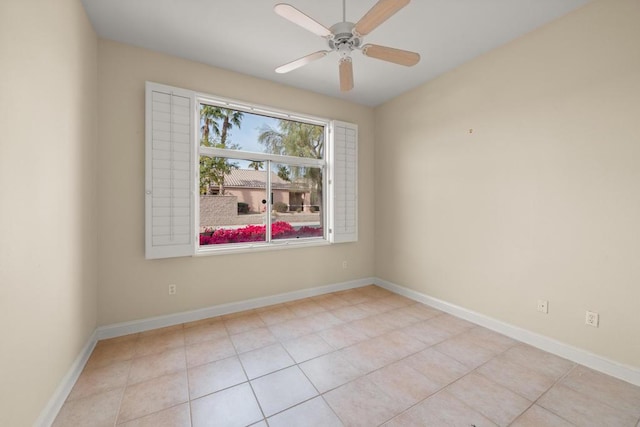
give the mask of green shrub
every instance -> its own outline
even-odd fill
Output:
[[[274,203],[274,209],[275,211],[280,213],[284,213],[288,211],[288,206],[286,203],[278,201]]]

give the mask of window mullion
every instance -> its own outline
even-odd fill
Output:
[[[210,147],[199,146],[199,154],[205,156],[214,157],[237,158],[241,152],[243,159],[253,161],[277,161],[286,163],[297,166],[320,167],[324,164],[324,160],[320,159],[299,157],[279,155],[278,154],[258,153],[240,150],[234,150]]]
[[[272,239],[272,228],[271,224],[272,220],[272,190],[271,186],[272,162],[267,160],[267,165],[266,190],[266,198],[267,202],[266,207],[266,215],[265,234],[265,238],[267,243],[271,243]]]

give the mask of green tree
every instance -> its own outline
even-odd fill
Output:
[[[207,194],[212,187],[217,186],[218,188],[218,194],[222,195],[225,194],[225,190],[224,185],[226,176],[230,174],[232,170],[240,168],[238,162],[233,162],[226,158],[220,157],[215,157],[201,156],[200,161],[200,194]],[[225,148],[238,149],[241,147],[236,144],[228,144],[225,146],[218,142],[209,142],[207,146],[210,146],[216,148]]]
[[[264,162],[260,161],[251,161],[248,166],[249,168],[253,168],[256,172],[257,171],[260,169],[264,168]]]
[[[261,127],[258,142],[265,146],[267,151],[275,154],[302,157],[322,159],[324,151],[324,127],[286,120],[279,120],[277,129],[267,126]],[[279,168],[278,175],[285,180],[281,173],[289,179],[307,178],[311,183],[313,188],[311,195],[311,203],[320,206],[321,224],[322,222],[322,204],[323,182],[321,169],[312,167],[296,167],[286,168],[286,173]]]
[[[238,149],[241,147],[236,144],[230,144],[230,132],[234,126],[239,129],[245,113],[236,110],[228,109],[207,105],[202,105],[201,110],[201,146],[220,148]],[[224,184],[226,176],[230,174],[232,169],[238,169],[239,165],[225,158],[201,156],[200,161],[200,194],[206,194],[213,185],[218,186],[218,194],[223,195],[225,192]]]
[[[285,166],[281,165],[276,166],[278,169],[277,176],[284,180],[285,181],[290,182],[291,180],[291,170]]]
[[[219,120],[221,116],[221,108],[208,105],[202,105],[200,110],[201,122],[201,145],[209,146],[208,143],[212,140],[211,135],[219,136],[220,130],[217,120]]]
[[[264,145],[268,152],[275,154],[322,159],[324,146],[324,130],[322,126],[308,124],[286,120],[279,120],[277,130],[269,126],[264,126],[260,129],[259,142]]]
[[[239,130],[241,126],[241,122],[244,117],[244,113],[236,110],[220,108],[220,118],[222,122],[220,133],[220,143],[224,146],[226,145],[229,132],[235,125]]]
[[[200,193],[202,195],[206,195],[211,187],[213,182],[211,172],[213,168],[213,158],[206,156],[201,156],[199,163],[200,171],[199,175]]]

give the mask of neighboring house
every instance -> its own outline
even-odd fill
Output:
[[[263,212],[265,209],[265,204],[266,196],[265,192],[267,176],[267,171],[248,169],[233,169],[230,174],[225,176],[224,188],[226,196],[237,196],[237,202],[248,203],[250,212]],[[312,183],[305,179],[295,180],[291,182],[283,180],[277,174],[272,172],[271,175],[271,182],[273,191],[271,195],[272,203],[282,202],[289,206],[289,211],[295,211],[299,209],[309,211],[311,205]],[[217,187],[212,187],[212,194],[216,195],[218,191]]]

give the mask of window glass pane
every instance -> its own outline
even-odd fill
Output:
[[[273,225],[272,234],[272,240],[317,237],[323,237],[323,215],[322,192],[323,177],[322,168],[293,166],[285,164],[274,164],[272,166],[272,191],[273,195],[272,216]]]
[[[292,120],[275,118],[222,107],[204,104],[200,104],[200,145],[202,146],[299,157],[322,159],[324,154],[324,126],[305,123]],[[242,166],[247,168],[247,163]]]
[[[200,188],[200,247],[267,242],[270,229],[271,240],[310,238],[324,239],[323,176],[324,166],[300,166],[291,157],[322,160],[317,165],[323,163],[325,136],[325,126],[312,124],[201,103],[199,128],[200,146],[233,150],[213,152],[220,157],[200,156],[199,180]],[[272,161],[279,156],[284,156],[281,162]],[[260,156],[252,153],[268,154],[272,156]]]
[[[250,162],[240,159],[229,159],[217,157],[200,156],[200,246],[223,244],[255,242],[266,242],[265,229],[267,202],[266,184],[267,172],[259,165],[254,169],[244,168],[240,166]]]

